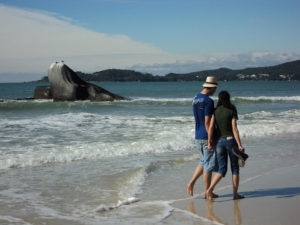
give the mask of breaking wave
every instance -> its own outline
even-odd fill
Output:
[[[263,111],[240,115],[239,125],[239,129],[242,137],[261,137],[275,135],[282,135],[292,133],[300,133],[300,110],[293,109],[295,110],[290,110],[279,113],[274,113]]]
[[[118,101],[110,102],[96,102],[86,101],[64,102],[53,102],[53,100],[5,100],[2,102],[0,102],[0,110],[21,110],[44,109],[62,109],[66,108],[71,109],[91,107],[97,107],[105,105],[123,105],[138,104],[136,105],[145,104],[158,104],[173,105],[171,104],[180,105],[186,105],[191,104],[193,98],[166,98],[136,97],[132,97],[131,100]],[[300,102],[300,96],[261,96],[253,97],[233,96],[232,98],[233,102],[237,104],[242,103],[254,103],[258,102],[262,103],[266,102]],[[212,97],[216,102],[218,97],[214,96]]]
[[[133,155],[160,154],[170,152],[180,152],[194,148],[194,144],[193,140],[194,132],[193,117],[178,116],[170,117],[126,116],[103,115],[82,112],[80,113],[70,113],[55,115],[50,115],[33,118],[26,118],[15,120],[5,119],[1,119],[2,128],[0,132],[2,137],[1,142],[0,169],[19,168],[21,167],[45,165],[50,163],[65,163],[74,161],[128,156]],[[295,109],[277,113],[262,111],[240,115],[239,124],[239,129],[242,137],[260,137],[274,135],[283,135],[289,133],[300,133],[300,110]]]
[[[300,96],[259,96],[255,97],[233,97],[233,101],[238,103],[243,102],[279,102],[283,101],[292,102],[300,102]]]

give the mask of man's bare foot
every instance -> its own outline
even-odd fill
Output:
[[[220,196],[216,194],[212,192],[213,193],[209,193],[207,192],[205,196],[205,198],[206,200],[208,195],[209,195],[211,199],[207,198],[210,200],[216,198],[218,198]]]
[[[206,195],[205,199],[208,200],[213,200],[213,198],[212,194],[208,193],[206,193]]]
[[[205,199],[209,200],[213,200],[214,197],[212,196],[214,196],[212,191],[211,190],[207,190],[206,193]]]
[[[244,196],[239,194],[235,194],[233,197],[233,200],[241,199],[246,198]]]
[[[192,183],[190,182],[187,186],[187,193],[191,196],[193,196],[193,193],[194,183]]]

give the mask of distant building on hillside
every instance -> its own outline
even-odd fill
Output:
[[[293,77],[293,75],[289,74],[285,75],[283,74],[278,76],[280,77],[280,78],[284,80],[291,80]]]
[[[287,79],[287,76],[285,75],[279,75],[279,77],[283,79]]]
[[[239,80],[243,80],[247,77],[243,74],[237,74],[236,76]]]
[[[268,74],[259,74],[259,78],[262,79],[269,79],[270,75]]]

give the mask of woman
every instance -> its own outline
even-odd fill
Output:
[[[239,133],[237,126],[237,122],[238,118],[236,107],[231,103],[230,98],[230,94],[226,91],[221,91],[218,96],[218,103],[213,116],[212,115],[212,119],[208,134],[208,149],[212,149],[214,128],[216,128],[219,137],[216,148],[218,165],[217,172],[214,177],[209,188],[206,193],[206,199],[213,199],[212,191],[220,180],[225,176],[227,171],[228,157],[229,155],[230,161],[232,174],[233,192],[233,199],[240,199],[245,197],[238,194],[239,178],[239,169],[238,158],[232,151],[233,148],[237,148],[244,153],[244,148],[241,143]]]

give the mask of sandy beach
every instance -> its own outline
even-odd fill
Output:
[[[273,158],[272,160],[274,168],[264,169],[260,174],[256,170],[263,167],[261,159],[253,160],[258,162],[249,161],[245,168],[241,168],[241,178],[239,192],[245,196],[245,199],[237,200],[232,200],[231,174],[229,170],[227,175],[216,188],[215,192],[219,194],[219,198],[212,201],[208,201],[204,199],[203,183],[202,178],[195,187],[195,194],[194,198],[189,198],[181,200],[175,201],[171,204],[174,208],[173,214],[164,221],[168,224],[246,224],[250,225],[254,224],[267,225],[273,224],[280,225],[286,225],[299,224],[298,217],[300,202],[300,164],[284,165],[284,161],[279,162]],[[252,146],[263,147],[263,144],[257,145],[254,141]],[[299,154],[294,157],[299,159]],[[279,143],[273,142],[275,145]],[[288,156],[286,162],[289,161]],[[259,168],[257,164],[261,164]]]
[[[203,224],[203,218],[222,224],[259,224],[263,225],[276,224],[298,224],[299,220],[298,215],[299,210],[300,190],[299,183],[300,177],[299,172],[300,166],[295,166],[291,168],[283,168],[266,173],[245,181],[241,185],[241,192],[239,192],[247,197],[241,200],[232,200],[232,195],[228,194],[231,190],[231,186],[227,186],[215,189],[217,193],[220,194],[220,198],[212,201],[206,201],[202,195],[195,198],[176,202],[171,205],[176,208],[173,213],[173,216],[170,217],[165,221],[169,224],[173,224],[178,222],[178,217],[182,217],[182,212],[179,210],[185,210],[195,215],[190,215],[189,222],[183,224]]]
[[[145,187],[142,194],[138,196],[142,201],[128,206],[122,207],[114,212],[118,214],[123,211],[128,211],[142,217],[143,224],[197,224],[201,225],[220,224],[240,224],[281,225],[298,224],[298,219],[297,215],[299,207],[300,198],[299,151],[297,147],[297,135],[292,135],[270,138],[268,140],[260,139],[252,139],[244,140],[245,145],[250,156],[245,168],[241,168],[241,176],[239,192],[245,196],[245,199],[239,200],[232,200],[231,170],[229,170],[225,178],[224,177],[214,191],[221,196],[213,201],[206,201],[204,198],[204,190],[202,177],[197,181],[194,191],[194,197],[189,197],[186,192],[186,186],[194,169],[197,164],[197,159],[190,162],[182,162],[182,164],[170,167],[162,172],[158,172],[151,174],[145,182]],[[132,224],[139,224],[138,220],[134,220]]]

